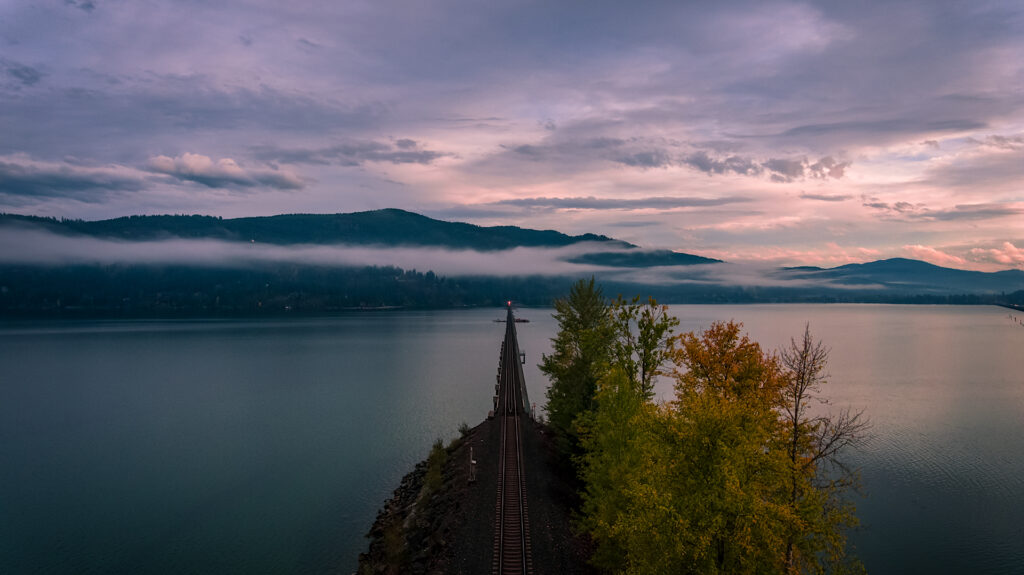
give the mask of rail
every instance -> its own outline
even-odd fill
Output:
[[[521,431],[522,395],[522,377],[515,323],[511,307],[508,308],[505,337],[502,346],[498,401],[496,418],[501,426],[501,440],[495,526],[494,553],[492,561],[492,573],[503,575],[532,575],[532,563],[525,489]]]

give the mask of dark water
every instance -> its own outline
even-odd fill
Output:
[[[378,506],[437,437],[453,438],[460,422],[477,423],[488,409],[503,326],[491,322],[502,310],[385,313],[286,321],[99,322],[3,324],[0,328],[0,573],[350,573]],[[833,348],[828,391],[834,404],[865,408],[874,424],[872,440],[851,458],[862,467],[868,495],[858,504],[865,527],[852,538],[871,573],[1024,573],[1024,328],[1008,319],[1009,310],[991,307],[818,306],[678,306],[685,330],[707,327],[715,318],[742,320],[753,337],[772,349],[801,332],[804,320]],[[542,404],[543,381],[535,366],[556,328],[548,310],[521,310],[533,322],[518,326],[532,400]],[[658,389],[667,398],[672,386],[665,384]]]

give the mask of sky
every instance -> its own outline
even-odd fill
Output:
[[[1024,2],[690,2],[347,0],[343,2],[80,0],[8,0],[0,4],[0,212],[89,219],[141,214],[199,213],[229,217],[300,213],[338,213],[396,207],[447,220],[604,234],[651,248],[664,248],[745,264],[831,266],[903,256],[975,271],[1024,269]]]

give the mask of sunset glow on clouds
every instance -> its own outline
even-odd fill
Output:
[[[1024,12],[1019,2],[739,3],[506,2],[341,2],[310,7],[277,2],[197,3],[43,0],[6,2],[0,14],[0,211],[93,219],[145,213],[202,213],[225,216],[346,212],[397,206],[443,219],[606,234],[652,248],[667,248],[736,262],[830,266],[904,256],[966,270],[1024,269]]]

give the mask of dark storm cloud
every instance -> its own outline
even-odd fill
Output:
[[[451,153],[442,152],[420,148],[417,142],[411,139],[398,139],[393,144],[370,140],[355,140],[319,148],[281,148],[273,146],[259,146],[252,148],[253,155],[263,160],[283,163],[357,166],[367,162],[382,162],[396,164],[429,164],[443,157],[451,157]]]
[[[110,192],[134,191],[142,189],[147,183],[144,175],[120,166],[85,167],[64,163],[35,162],[24,158],[0,158],[0,195],[30,197],[70,198],[79,201],[99,201]]]

